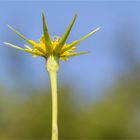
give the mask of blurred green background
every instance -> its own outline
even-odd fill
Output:
[[[90,50],[91,53],[88,55],[76,57],[65,63],[60,64],[58,97],[59,99],[59,137],[64,140],[71,139],[87,140],[90,139],[140,139],[140,85],[140,64],[139,60],[140,52],[140,19],[139,15],[140,9],[140,1],[62,1],[43,1],[33,0],[29,1],[8,0],[4,1],[0,1],[0,87],[0,139],[4,140],[23,139],[49,139],[51,134],[51,96],[49,80],[45,70],[45,61],[39,57],[34,59],[28,54],[4,46],[1,42],[8,41],[22,47],[25,43],[5,26],[4,22],[9,24],[30,39],[38,40],[42,34],[42,29],[41,12],[44,10],[51,35],[61,35],[69,23],[75,12],[78,12],[78,17],[70,36],[68,42],[78,39],[96,27],[100,26],[103,28],[97,34],[91,37],[79,45],[79,50],[86,51]]]

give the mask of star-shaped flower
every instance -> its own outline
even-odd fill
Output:
[[[39,42],[34,42],[36,41],[30,40],[28,39],[18,32],[12,27],[8,25],[8,27],[24,40],[32,47],[27,46],[29,45],[25,45],[25,48],[22,48],[20,47],[7,42],[5,42],[3,43],[19,50],[27,52],[33,54],[34,58],[36,56],[41,56],[45,58],[46,60],[50,56],[52,55],[57,57],[57,58],[65,61],[68,60],[69,57],[75,56],[83,54],[87,54],[89,52],[75,52],[76,48],[77,45],[87,38],[95,33],[100,29],[99,27],[94,30],[85,36],[78,40],[71,42],[73,43],[67,44],[66,41],[69,35],[73,25],[77,16],[77,14],[76,13],[72,20],[70,24],[62,36],[63,37],[55,37],[51,38],[49,34],[45,18],[44,14],[42,12],[43,30],[43,35],[40,39]]]

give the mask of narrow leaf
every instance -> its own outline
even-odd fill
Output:
[[[78,44],[86,39],[97,32],[98,31],[100,30],[100,27],[97,28],[88,34],[83,37],[79,40],[78,39]]]
[[[14,32],[24,40],[32,46],[34,46],[34,44],[29,40],[17,31],[12,27],[10,25],[6,25]]]
[[[79,55],[88,54],[90,52],[81,52],[77,53],[73,53],[66,56],[68,57],[79,56]]]
[[[24,45],[26,48],[31,50],[33,49],[28,46],[29,45]]]
[[[77,45],[89,37],[94,34],[101,29],[100,28],[99,26],[98,28],[97,28],[88,34],[83,37],[79,40],[77,40],[68,45],[68,47],[67,47],[63,49],[62,49],[61,53],[65,52],[65,51],[69,50],[73,47]]]
[[[45,17],[43,12],[42,14],[43,28],[44,35],[45,39],[45,44],[47,48],[46,47],[47,51],[51,52],[52,48],[53,48],[50,37],[48,31],[46,22]]]
[[[61,51],[61,50],[67,39],[69,34],[70,34],[70,32],[76,19],[77,15],[78,14],[75,14],[71,22],[63,35],[60,40],[57,46],[56,47],[55,51],[56,53]]]
[[[26,50],[20,47],[7,42],[3,42],[4,44],[16,49],[23,51],[24,51]]]
[[[46,57],[45,55],[40,52],[36,51],[34,51],[30,48],[27,48],[27,45],[26,47],[27,49],[22,48],[20,47],[7,42],[3,42],[4,44],[16,49],[26,52],[30,53],[31,54],[39,56]]]

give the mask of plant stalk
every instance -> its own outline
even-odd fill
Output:
[[[57,96],[57,73],[59,68],[58,59],[56,57],[52,56],[50,56],[47,61],[47,68],[49,75],[51,84],[52,100],[52,136],[51,140],[58,140],[58,126],[57,122],[58,114],[58,103],[57,99],[58,101]]]

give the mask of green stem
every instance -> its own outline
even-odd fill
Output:
[[[50,56],[47,61],[47,69],[49,73],[51,85],[52,95],[52,139],[50,140],[58,140],[58,131],[57,118],[58,110],[57,95],[57,72],[59,68],[58,59],[56,57],[52,56]]]
[[[51,84],[52,94],[52,140],[58,140],[58,134],[57,119],[57,110],[58,112],[57,105],[57,72],[49,72]]]

